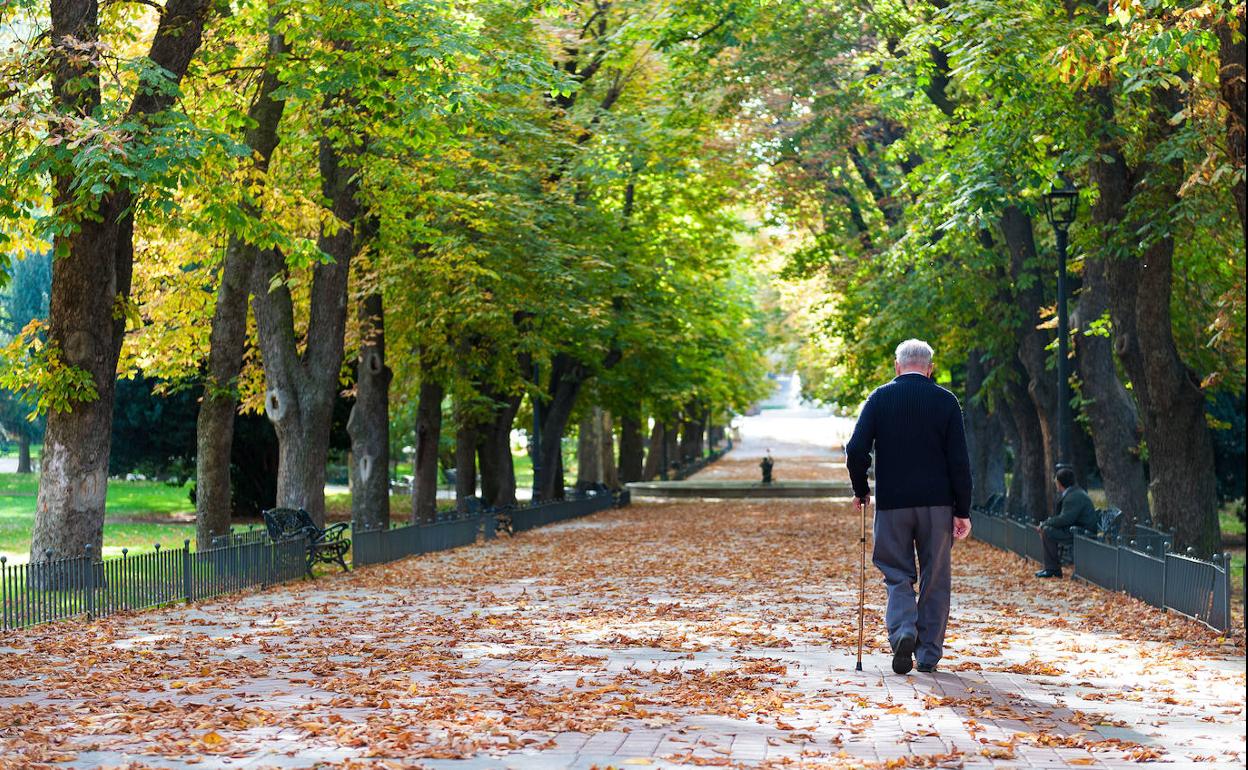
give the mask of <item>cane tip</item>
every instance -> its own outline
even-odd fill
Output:
[[[856,668],[855,670],[860,672],[863,670],[861,661],[856,663]]]

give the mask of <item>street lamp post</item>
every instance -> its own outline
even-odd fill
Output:
[[[1044,198],[1046,215],[1056,234],[1058,257],[1057,289],[1058,337],[1058,357],[1057,366],[1059,383],[1058,396],[1058,414],[1057,467],[1070,466],[1073,460],[1071,447],[1072,427],[1071,398],[1068,364],[1068,344],[1069,328],[1067,308],[1068,293],[1066,264],[1068,229],[1076,218],[1078,203],[1078,190],[1065,174],[1058,176],[1062,187],[1054,187]]]

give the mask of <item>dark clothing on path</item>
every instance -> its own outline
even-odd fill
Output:
[[[1095,532],[1099,525],[1099,519],[1094,505],[1085,491],[1076,485],[1066,489],[1058,503],[1056,514],[1041,523],[1041,533],[1045,554],[1045,570],[1061,573],[1060,544],[1069,544],[1073,542],[1072,528],[1077,527]]]
[[[881,510],[877,509],[874,524],[873,563],[883,572],[888,595],[886,621],[890,644],[895,648],[901,636],[912,635],[918,639],[915,655],[917,663],[935,665],[941,659],[948,616],[951,585],[952,510],[948,505]],[[916,605],[915,581],[919,586]],[[917,547],[918,571],[915,564]]]
[[[936,666],[942,655],[951,594],[951,557],[953,517],[968,517],[973,489],[961,409],[957,397],[922,374],[908,373],[875,390],[868,398],[846,448],[847,465],[855,495],[861,499],[871,493],[867,478],[874,448],[877,480],[873,562],[883,574],[888,592],[886,626],[894,651],[902,637],[914,635],[917,639],[915,654],[919,664]],[[914,587],[918,583],[917,603]]]
[[[877,508],[881,510],[940,505],[952,506],[954,516],[969,517],[972,493],[972,482],[961,409],[956,396],[924,375],[913,373],[899,376],[870,395],[858,420],[852,437],[846,446],[847,465],[854,494],[861,498],[871,493],[866,473],[871,465],[870,450],[875,449]]]

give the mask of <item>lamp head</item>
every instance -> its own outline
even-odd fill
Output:
[[[1046,215],[1050,223],[1055,229],[1066,230],[1075,221],[1078,207],[1078,190],[1065,173],[1060,173],[1057,183],[1044,197]]]

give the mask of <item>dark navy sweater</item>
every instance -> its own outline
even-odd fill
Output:
[[[908,372],[877,389],[870,395],[858,419],[852,438],[846,446],[847,465],[854,494],[860,498],[870,493],[867,473],[872,461],[870,451],[875,450],[877,492],[876,505],[879,510],[913,507],[951,505],[956,516],[968,517],[972,495],[972,481],[961,408],[956,396],[924,375]]]

